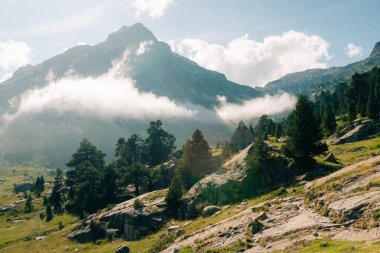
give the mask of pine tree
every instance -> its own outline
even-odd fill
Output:
[[[373,89],[370,89],[368,101],[367,106],[367,111],[368,117],[374,119],[378,119],[379,117],[378,102],[376,96],[377,98],[375,91],[376,93],[375,88],[371,88]]]
[[[46,206],[46,221],[48,221],[52,220],[53,216],[52,207],[50,203]]]
[[[143,156],[144,160],[148,165],[153,167],[158,165],[168,160],[175,147],[174,144],[176,139],[173,135],[165,131],[162,127],[162,121],[158,120],[154,122],[150,122],[149,128],[147,129],[148,137],[144,142],[144,149]]]
[[[327,148],[326,144],[321,143],[322,135],[319,122],[318,122],[312,107],[312,102],[305,96],[299,96],[295,109],[288,118],[287,132],[288,138],[284,146],[284,154],[295,159],[296,162],[301,165],[310,165],[313,161],[312,156],[319,154],[326,150]]]
[[[179,176],[177,175],[178,176],[174,176],[171,182],[169,189],[165,198],[165,200],[170,211],[171,209],[172,213],[175,213],[177,211],[179,206],[180,206],[182,197],[183,195],[183,187],[182,182]]]
[[[63,192],[62,191],[64,186],[63,177],[63,172],[61,169],[57,169],[56,174],[56,178],[55,176],[54,181],[51,195],[50,196],[50,202],[56,212],[60,212],[62,209],[63,196]]]
[[[206,140],[205,140],[201,131],[197,129],[192,135],[192,139],[187,141],[184,147],[183,161],[182,176],[186,186],[189,187],[201,178],[213,170],[213,164],[211,160],[211,154],[210,150],[209,145]]]
[[[104,159],[105,155],[102,151],[98,150],[96,146],[91,143],[88,139],[84,138],[80,143],[80,146],[72,156],[71,160],[66,164],[69,168],[74,168],[76,169],[80,167],[85,163],[90,163],[93,167],[98,168],[103,168],[105,164],[105,163]]]
[[[119,158],[117,161],[119,167],[128,166],[126,165],[131,165],[134,163],[141,162],[142,150],[142,144],[143,144],[142,140],[138,135],[134,134],[127,140],[126,142],[124,138],[119,138],[119,139],[116,146],[115,154],[117,158]]]
[[[25,208],[25,213],[31,213],[33,210],[34,209],[32,200],[33,200],[31,195],[28,195],[26,199]]]
[[[253,140],[253,136],[251,132],[248,127],[246,127],[244,123],[241,120],[233,135],[231,139],[231,144],[238,148],[239,149],[243,149],[249,145]]]
[[[132,165],[127,167],[126,173],[124,177],[124,184],[133,184],[133,185],[135,189],[135,194],[137,197],[140,193],[142,187],[147,186],[147,184],[150,178],[150,174],[151,170],[144,165],[140,163],[136,163]]]
[[[336,122],[335,116],[333,113],[332,108],[330,104],[328,104],[323,112],[322,121],[322,127],[326,135],[330,135],[335,131],[337,123],[336,125]]]

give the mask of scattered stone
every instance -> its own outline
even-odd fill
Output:
[[[214,214],[219,211],[221,211],[221,208],[219,206],[211,205],[209,206],[207,206],[203,209],[202,214],[203,217],[208,217]]]
[[[262,230],[263,226],[257,219],[254,219],[249,222],[248,227],[250,231],[252,234],[256,234],[258,232]]]
[[[258,215],[256,219],[259,220],[264,220],[268,218],[266,212],[262,211],[264,212],[262,212]]]
[[[42,240],[47,236],[39,236],[34,239],[38,240]]]
[[[14,220],[13,223],[17,224],[22,223],[28,220],[24,219],[20,219],[18,220]]]
[[[251,208],[252,212],[255,212],[253,213],[264,211],[265,209],[263,205],[257,205],[259,206],[255,206]]]
[[[173,225],[171,226],[170,226],[166,229],[170,232],[176,230],[177,230],[181,227],[178,225]]]
[[[123,246],[119,246],[116,250],[115,253],[128,253],[130,252],[130,248],[128,246],[124,245]]]

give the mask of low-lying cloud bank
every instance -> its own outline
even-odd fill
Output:
[[[125,72],[128,70],[128,60],[130,52],[127,50],[121,59],[113,63],[113,67],[104,75],[97,77],[86,77],[68,76],[58,80],[54,80],[54,73],[49,72],[46,78],[49,84],[41,88],[33,89],[27,91],[18,97],[12,98],[9,102],[15,113],[8,113],[2,116],[4,121],[8,123],[25,114],[42,112],[48,110],[53,110],[59,113],[74,112],[84,115],[89,115],[107,119],[117,118],[118,117],[135,119],[176,118],[183,118],[194,117],[198,112],[178,104],[164,96],[158,96],[150,92],[141,92],[136,88],[135,81],[128,77]]]
[[[159,97],[152,93],[139,92],[135,86],[133,81],[129,79],[115,79],[109,75],[105,75],[97,78],[67,78],[59,80],[39,89],[30,90],[21,96],[19,105],[16,113],[4,116],[6,120],[12,120],[23,114],[41,112],[45,110],[54,110],[60,113],[71,112],[75,112],[85,115],[94,115],[103,118],[110,118],[119,117],[136,119],[153,118],[158,118],[189,117],[193,116],[197,113],[193,111],[177,104],[166,97]]]
[[[243,36],[234,39],[226,45],[213,44],[199,39],[189,38],[183,40],[179,42],[169,41],[172,50],[196,62],[200,65],[208,69],[218,71],[225,74],[229,80],[239,83],[254,86],[263,86],[269,82],[277,79],[286,74],[300,71],[312,68],[323,68],[327,67],[327,63],[332,57],[328,51],[330,44],[322,38],[316,35],[311,35],[293,30],[289,30],[281,35],[264,37],[263,41],[259,41],[249,38],[247,34]]]
[[[225,97],[222,96],[218,97],[220,102],[220,106],[215,108],[214,107],[215,111],[220,118],[227,123],[235,123],[241,120],[246,121],[252,119],[257,118],[265,114],[268,115],[274,115],[284,113],[289,111],[293,109],[295,105],[296,101],[296,97],[287,93],[282,93],[284,94],[272,95],[274,96],[266,95],[263,97],[253,99],[245,101],[241,104],[235,104],[227,102]]]

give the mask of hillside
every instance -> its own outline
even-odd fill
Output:
[[[133,252],[147,252],[155,246],[161,245],[163,252],[171,252],[178,248],[182,252],[228,252],[337,252],[343,250],[349,252],[354,247],[357,252],[377,252],[380,248],[376,243],[378,231],[377,220],[378,187],[380,154],[379,137],[370,140],[336,145],[329,147],[342,165],[332,164],[336,167],[344,166],[335,172],[311,181],[301,181],[297,184],[239,202],[220,206],[221,210],[212,216],[186,220],[170,220],[158,231],[140,240],[134,241],[126,241],[120,238],[111,243],[106,240],[99,240],[95,243],[76,243],[66,237],[78,224],[69,216],[56,216],[51,222],[39,221],[40,200],[36,200],[37,209],[32,214],[13,217],[8,214],[0,216],[1,231],[18,231],[11,237],[0,239],[0,252],[24,252],[27,248],[36,252],[44,251],[55,252],[69,251],[92,252],[114,252],[119,245],[127,245]],[[43,173],[49,178],[43,170],[7,169],[3,168],[2,178],[5,182],[1,188],[4,195],[2,203],[10,203],[16,199],[8,187],[17,182],[27,180],[25,172],[31,173],[27,177]],[[149,193],[139,197],[146,205],[146,210],[155,210],[154,206],[161,208],[162,199],[167,190],[163,190]],[[98,216],[127,211],[134,199],[98,213]],[[174,241],[164,239],[171,231],[180,231]],[[61,220],[66,227],[61,230],[55,228]],[[239,162],[235,163],[231,171],[239,171]],[[30,224],[39,224],[37,229],[29,230]],[[322,173],[328,173],[332,170],[323,169]],[[40,235],[48,236],[37,240]],[[18,207],[16,212],[21,212],[22,208]],[[14,220],[24,220],[18,224]],[[243,156],[247,151],[241,151]]]
[[[366,72],[376,66],[380,66],[380,42],[377,42],[368,58],[348,65],[343,67],[333,67],[326,69],[312,69],[300,72],[288,74],[277,80],[271,82],[266,85],[263,90],[270,93],[274,93],[282,91],[289,92],[295,94],[310,94],[318,92],[324,89],[327,90],[333,88],[340,83],[348,82],[350,77],[357,72],[360,73]]]

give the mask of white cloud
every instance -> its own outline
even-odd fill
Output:
[[[8,123],[25,114],[42,112],[46,110],[53,110],[59,113],[74,112],[84,115],[91,115],[103,118],[113,118],[118,117],[138,119],[153,118],[183,118],[196,116],[197,112],[177,104],[169,99],[168,97],[158,96],[150,92],[140,92],[135,86],[135,82],[129,78],[124,76],[125,62],[128,57],[127,51],[122,60],[114,63],[113,68],[107,73],[99,77],[92,77],[82,78],[73,76],[69,76],[59,80],[52,81],[45,87],[28,90],[19,97],[11,99],[10,104],[13,109],[16,109],[16,113],[3,115],[3,119]],[[45,80],[53,80],[54,73],[49,72]]]
[[[132,7],[135,8],[136,12],[137,15],[146,14],[150,16],[150,17],[154,19],[162,17],[169,6],[173,4],[173,0],[133,0],[131,4]]]
[[[350,43],[346,45],[345,50],[346,53],[350,58],[355,57],[362,56],[363,48],[361,46],[357,46],[352,43]]]
[[[21,41],[8,40],[4,42],[0,42],[0,67],[6,70],[10,69],[11,68],[16,68],[26,64],[29,63],[31,54],[31,48],[25,42]]]
[[[198,39],[185,39],[178,43],[172,41],[169,43],[174,51],[187,57],[206,68],[224,73],[229,79],[236,82],[253,86],[262,86],[271,81],[277,79],[286,74],[313,68],[323,68],[327,67],[327,62],[332,57],[328,51],[330,44],[320,37],[315,35],[310,35],[300,32],[290,30],[279,36],[273,36],[265,37],[262,42],[251,39],[246,35],[234,39],[225,46],[214,44]]]
[[[150,47],[153,43],[153,41],[144,41],[140,43],[138,48],[136,52],[137,57],[138,56],[142,55],[147,52],[150,51]]]
[[[78,42],[77,45],[79,46],[88,45],[86,42]]]
[[[8,73],[4,74],[1,78],[0,76],[0,83],[1,83],[9,79],[13,76],[13,73]]]
[[[263,97],[253,99],[245,101],[243,104],[238,104],[228,103],[225,97],[219,95],[220,106],[215,108],[214,109],[219,117],[224,121],[228,123],[235,123],[241,120],[246,121],[255,118],[259,117],[265,114],[268,115],[274,115],[283,113],[291,110],[294,108],[296,101],[296,97],[287,93],[275,95],[274,96],[266,95]]]

